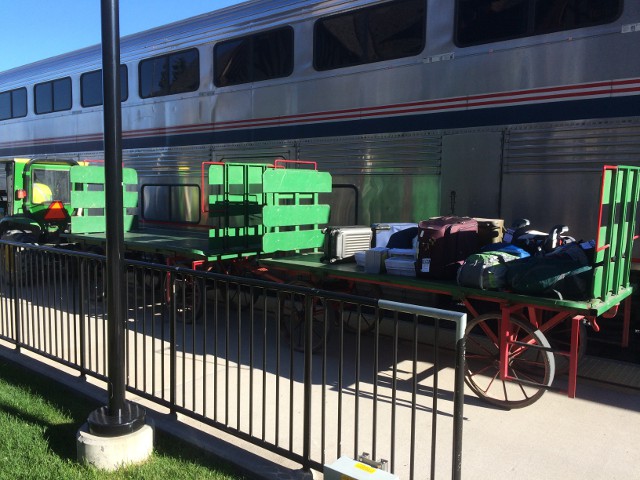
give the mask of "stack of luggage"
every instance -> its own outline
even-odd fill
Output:
[[[505,230],[503,220],[452,216],[441,216],[414,223],[375,224],[370,227],[328,227],[324,261],[356,261],[367,273],[384,273],[414,276],[431,280],[456,281],[460,286],[488,290],[505,290],[528,295],[549,296],[554,298],[583,300],[589,298],[593,271],[592,262],[594,242],[578,242],[566,235],[568,228],[562,225],[555,226],[547,233],[531,229],[528,220],[519,220]],[[346,232],[347,237],[352,236],[352,240],[341,243],[353,246],[354,251],[333,251],[339,243],[335,240],[345,233],[336,234],[336,229]]]

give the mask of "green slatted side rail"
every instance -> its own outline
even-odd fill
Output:
[[[267,204],[263,210],[263,220],[265,231],[262,247],[263,252],[268,253],[279,251],[292,251],[319,248],[323,246],[324,238],[320,225],[328,224],[330,210],[329,205],[319,204],[319,193],[330,193],[332,188],[332,181],[329,173],[306,169],[291,169],[277,168],[264,171],[264,191],[267,196]]]
[[[77,234],[84,233],[101,233],[106,231],[105,202],[105,193],[104,189],[105,177],[104,167],[94,166],[73,166],[70,172],[70,177],[73,188],[71,194],[71,203],[76,212],[71,218],[71,233]],[[125,231],[129,231],[135,226],[137,217],[130,212],[137,207],[138,198],[137,185],[137,172],[130,168],[123,168],[123,199],[124,227]]]
[[[212,227],[209,232],[209,247],[215,250],[224,251],[259,252],[264,228],[262,224],[262,209],[265,204],[265,196],[263,190],[263,174],[269,166],[264,164],[238,163],[210,164],[208,171],[208,183],[210,191],[209,200],[209,220]]]
[[[593,284],[593,299],[599,299],[606,303],[609,299],[630,286],[629,279],[633,245],[636,237],[636,222],[640,197],[640,167],[622,166],[604,166],[603,173],[600,206],[600,217],[597,235]]]

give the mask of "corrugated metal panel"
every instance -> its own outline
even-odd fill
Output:
[[[292,142],[276,142],[272,143],[266,142],[242,144],[226,144],[213,146],[212,161],[229,162],[272,163],[277,159],[296,159],[295,154],[295,148]]]
[[[638,165],[640,161],[640,124],[627,122],[581,122],[551,126],[537,126],[529,128],[514,128],[507,130],[505,137],[504,168],[506,173],[597,172],[606,164],[615,164]]]
[[[128,167],[134,168],[140,176],[151,175],[171,175],[172,177],[193,176],[199,177],[202,162],[211,161],[211,146],[192,146],[177,148],[166,148],[127,150],[123,151],[123,158],[124,164]]]
[[[384,175],[440,175],[440,170],[442,147],[442,138],[440,134],[411,133],[350,137],[338,137],[304,140],[300,141],[298,145],[298,159],[317,161],[321,167],[335,175],[365,175],[369,174]]]

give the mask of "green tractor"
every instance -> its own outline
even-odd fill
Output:
[[[13,159],[0,159],[0,239],[25,243],[58,244],[61,234],[68,226],[73,209],[71,205],[71,192],[70,169],[79,164],[75,160],[65,159],[44,158],[25,159],[15,158]]]
[[[61,159],[14,159],[0,159],[0,239],[26,244],[60,245],[60,233],[68,228],[73,210],[71,206],[71,192],[70,169],[79,164],[75,160]],[[36,275],[53,271],[57,264],[53,257],[38,256],[33,249],[3,245],[0,248],[0,279],[3,283],[27,285],[34,280]]]

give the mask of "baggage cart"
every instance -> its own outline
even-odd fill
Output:
[[[466,383],[481,399],[504,408],[520,408],[534,403],[552,385],[556,370],[555,354],[569,358],[567,395],[575,398],[578,361],[585,344],[584,323],[598,330],[600,323],[617,314],[619,307],[624,306],[624,332],[628,332],[630,323],[630,297],[634,289],[629,281],[633,243],[636,238],[636,220],[640,195],[640,167],[605,166],[603,170],[592,284],[590,300],[580,301],[515,294],[507,291],[490,291],[458,286],[454,281],[419,279],[415,277],[366,273],[353,264],[322,264],[318,253],[279,258],[261,259],[260,264],[272,270],[285,270],[289,275],[306,276],[317,286],[321,286],[328,280],[342,279],[384,289],[388,287],[446,296],[464,304],[471,317],[466,332]],[[569,324],[569,337],[565,348],[552,348],[549,339],[556,332]],[[628,345],[628,336],[624,335],[622,345]]]

